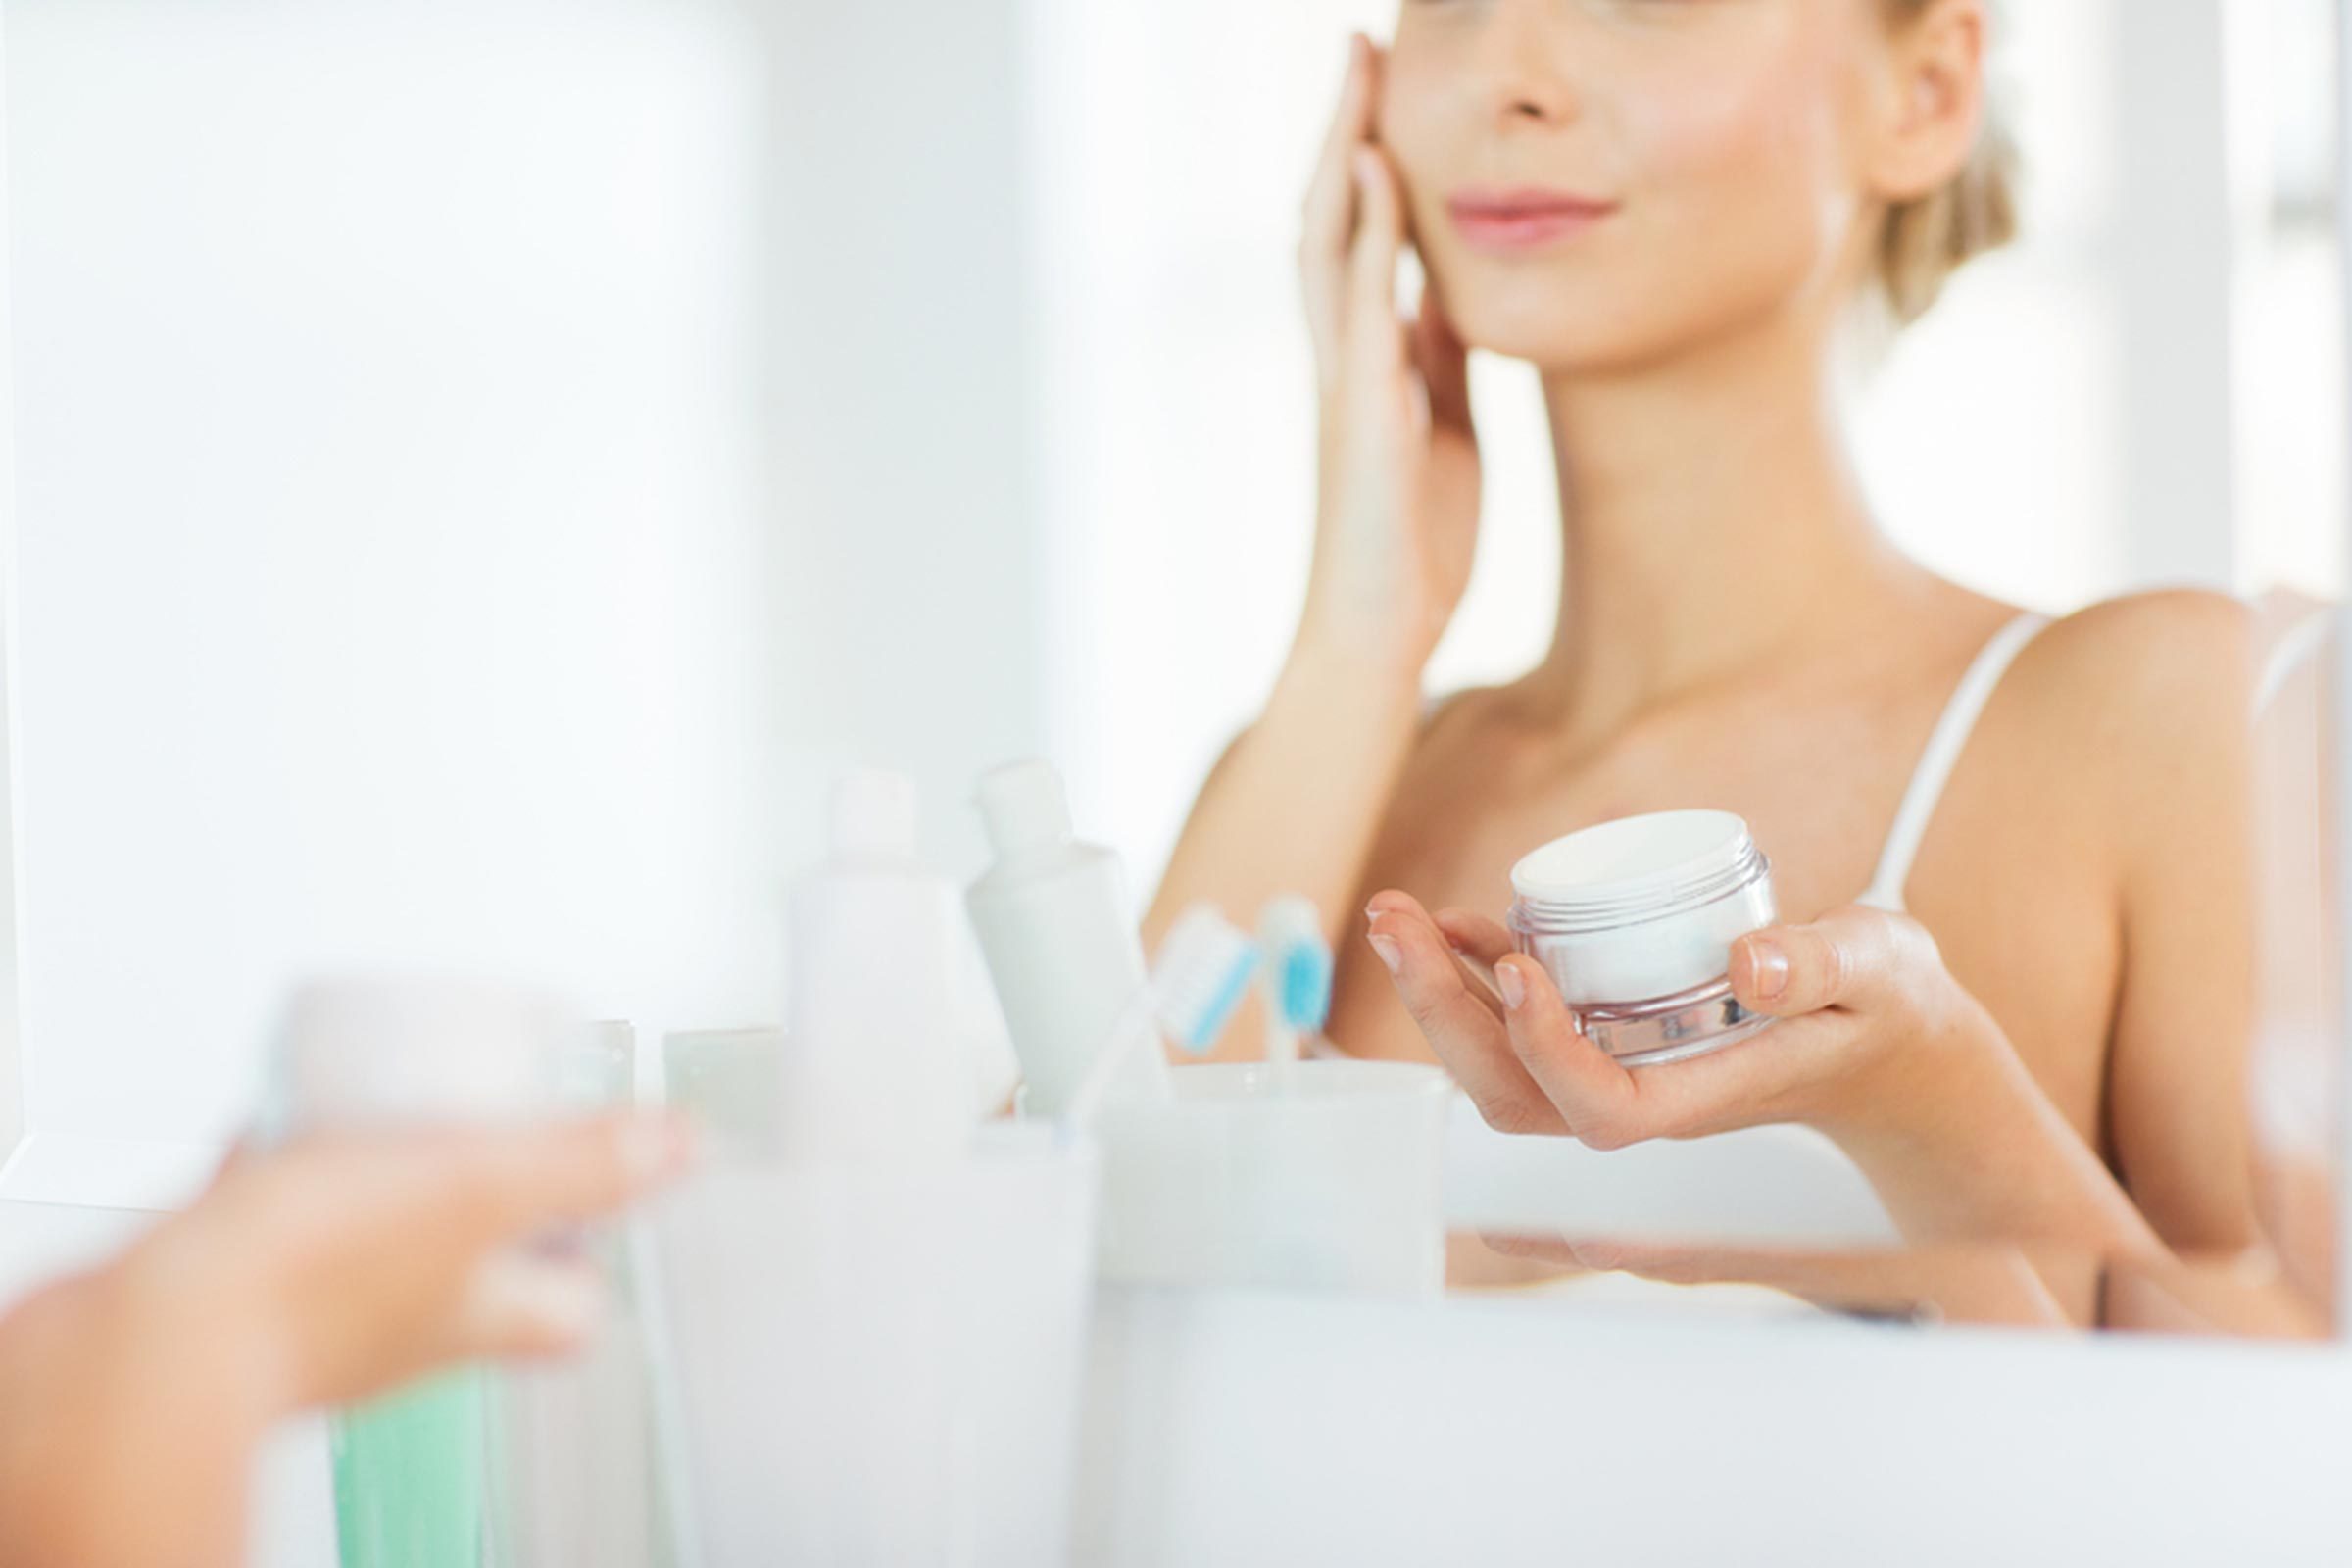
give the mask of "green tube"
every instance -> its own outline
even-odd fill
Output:
[[[341,1568],[481,1568],[484,1514],[485,1440],[485,1387],[483,1373],[469,1368],[422,1382],[355,1409],[337,1412],[329,1423]]]

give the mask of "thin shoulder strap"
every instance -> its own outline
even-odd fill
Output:
[[[1905,907],[1904,895],[1914,861],[1955,767],[1992,695],[2020,653],[2048,622],[2046,617],[2029,612],[2009,622],[1980,653],[1953,693],[1920,760],[1895,817],[1869,890],[1859,902],[1898,912]]]
[[[2264,715],[2292,679],[2322,652],[2334,628],[2340,612],[2330,606],[2308,613],[2285,631],[2273,646],[2261,669],[2254,709],[2257,719]]]

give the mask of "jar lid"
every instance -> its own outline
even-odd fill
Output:
[[[1763,875],[1768,868],[1741,816],[1718,810],[1683,810],[1625,818],[1597,825],[1550,843],[1520,859],[1510,876],[1524,910],[1549,930],[1598,928],[1658,918],[1722,898]]]

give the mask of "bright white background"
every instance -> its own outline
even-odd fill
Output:
[[[7,7],[16,459],[23,999],[31,1125],[39,1137],[220,1138],[243,1115],[276,999],[293,972],[345,961],[492,967],[561,983],[592,1010],[720,1017],[762,1014],[767,847],[757,808],[766,718],[749,317],[759,98],[756,59],[717,22],[636,5],[156,5],[72,1]]]

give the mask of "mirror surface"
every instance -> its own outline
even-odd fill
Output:
[[[2333,1332],[2343,1099],[2333,619],[2347,547],[2335,9],[2320,0],[1994,8],[1786,0],[1694,5],[989,1],[903,17],[768,0],[404,8],[7,0],[5,84],[16,540],[14,674],[24,1123],[55,1148],[217,1147],[246,1116],[273,1005],[295,974],[356,960],[526,969],[653,1037],[782,1018],[776,884],[818,854],[827,779],[860,760],[903,767],[922,789],[925,856],[966,883],[987,863],[971,780],[1024,754],[1060,767],[1081,838],[1117,850],[1150,944],[1203,899],[1248,926],[1276,895],[1309,897],[1337,956],[1330,1050],[1446,1064],[1448,1285],[1620,1309],[2318,1336]],[[1738,1008],[1786,983],[1785,1019],[1709,1056],[1624,1070],[1506,958],[1518,858],[1596,822],[1683,808],[1736,812],[1769,865],[1786,942],[1721,951]],[[976,1095],[999,1103],[1016,1068],[984,1006]],[[1266,1020],[1252,1004],[1217,1050],[1252,1054]],[[1380,41],[1341,82],[1351,28]]]

